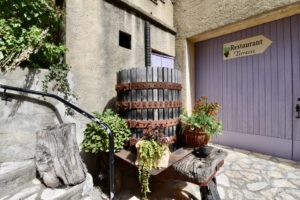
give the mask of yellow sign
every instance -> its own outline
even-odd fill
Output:
[[[226,60],[241,57],[253,55],[262,53],[272,44],[271,40],[262,35],[252,37],[224,44],[223,47],[223,59]]]

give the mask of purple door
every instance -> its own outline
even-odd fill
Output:
[[[295,16],[279,20],[209,40],[202,42],[196,43],[196,97],[198,98],[203,95],[209,96],[210,100],[219,102],[222,106],[220,117],[223,122],[223,135],[214,138],[214,142],[226,145],[255,151],[290,159],[295,159],[300,160],[300,119],[295,118],[295,109],[297,98],[300,98],[300,67],[299,57],[300,41],[299,37],[300,27],[300,20],[299,16]],[[228,60],[223,60],[223,44],[258,35],[263,35],[273,41],[272,44],[264,53],[251,56],[242,57]]]
[[[300,160],[300,118],[295,118],[299,115],[298,114],[295,109],[297,104],[300,105],[300,15],[299,15],[291,17],[292,42],[292,50],[293,72],[293,108],[294,112],[293,119],[293,159],[296,160]]]
[[[161,67],[174,68],[174,57],[164,55],[156,53],[152,53],[151,56],[151,66],[156,67]]]

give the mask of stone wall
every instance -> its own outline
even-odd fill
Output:
[[[56,124],[65,119],[64,114],[64,106],[55,101],[51,100],[45,101],[44,98],[34,95],[20,95],[20,93],[8,91],[7,94],[13,97],[12,102],[0,101],[0,109],[1,113],[0,118],[0,162],[19,160],[33,158],[35,151],[35,133],[39,130],[46,126]],[[18,69],[12,72],[0,73],[0,84],[9,85],[24,88],[41,91],[42,80],[45,74],[45,70],[34,71],[30,71],[27,69]]]
[[[128,68],[145,66],[144,50],[144,20],[127,9],[122,9],[104,0],[67,0],[66,5],[66,45],[69,50],[66,56],[66,61],[72,68],[68,78],[73,89],[78,96],[78,101],[75,103],[84,110],[90,112],[97,111],[102,112],[104,108],[114,106],[116,94],[115,89],[117,71]],[[55,100],[31,95],[25,97],[13,92],[15,99],[11,102],[0,101],[0,136],[2,139],[0,142],[3,151],[13,151],[18,148],[14,153],[8,155],[20,156],[25,159],[32,157],[35,143],[35,133],[46,126],[66,122],[75,122],[77,125],[77,140],[79,145],[82,141],[85,125],[89,120],[78,114],[72,117],[65,115],[65,108],[63,104]],[[5,84],[35,90],[42,91],[42,81],[47,70],[33,71],[28,71],[28,69],[18,69],[14,71],[5,73],[0,73],[0,84]],[[175,36],[153,25],[151,27],[151,42],[152,48],[163,53],[174,56],[175,54]],[[173,5],[167,0],[165,4],[166,8],[164,14],[161,1],[158,6],[149,0],[143,1],[130,1],[141,7],[151,4],[156,6],[144,8],[146,12],[152,12],[155,17],[162,17],[162,21],[166,24],[173,25]],[[131,35],[131,49],[127,49],[119,46],[119,31],[125,32]],[[3,157],[0,162],[8,159]],[[161,11],[154,12],[157,8]],[[25,150],[23,155],[21,154],[24,148]],[[0,158],[2,153],[0,149]]]
[[[155,1],[158,3],[154,3],[154,1],[150,0],[126,0],[148,13],[152,15],[156,18],[160,20],[166,24],[172,27],[173,27],[173,4],[171,0],[165,0],[163,1],[159,0]]]
[[[74,79],[74,88],[79,97],[78,103],[82,108],[91,112],[96,111],[102,112],[105,107],[113,105],[116,94],[114,87],[116,83],[116,74],[119,70],[128,68],[145,66],[144,50],[144,20],[128,11],[123,10],[106,1],[100,0],[99,1],[89,0],[84,1],[78,0],[67,1],[66,10],[67,14],[66,41],[69,51],[66,57],[66,61],[72,68],[72,72]],[[154,26],[151,26],[151,44],[154,49],[170,55],[175,55],[175,36]],[[131,35],[131,49],[127,49],[119,46],[119,31],[125,32]]]
[[[176,1],[174,9],[174,22],[177,29],[176,46],[176,51],[177,67],[181,69],[184,77],[184,89],[183,99],[188,110],[190,110],[192,102],[194,98],[194,90],[195,86],[194,79],[193,52],[187,50],[190,49],[193,51],[193,43],[190,43],[187,39],[200,34],[222,27],[226,28],[227,25],[234,24],[250,18],[254,18],[262,14],[271,12],[271,11],[283,8],[286,6],[298,3],[300,0],[278,0],[274,1],[256,0],[183,0]]]

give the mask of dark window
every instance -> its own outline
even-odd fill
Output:
[[[131,49],[131,35],[121,31],[119,31],[119,46],[129,49]]]

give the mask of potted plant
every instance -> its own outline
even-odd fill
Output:
[[[95,122],[88,123],[84,132],[84,137],[83,141],[81,145],[82,149],[86,152],[94,153],[103,152],[109,152],[109,137],[107,133],[103,128],[103,127],[99,125]],[[98,118],[109,126],[111,130],[114,135],[114,143],[115,151],[119,151],[119,150],[123,149],[124,144],[128,141],[131,134],[130,129],[129,129],[125,120],[121,118],[110,109],[107,109],[102,115],[97,112],[92,113]]]
[[[218,112],[220,108],[219,104],[215,102],[208,102],[208,97],[203,96],[198,100],[197,100],[192,111],[191,115],[188,115],[187,112],[183,112],[180,116],[182,127],[182,131],[185,142],[186,145],[192,147],[199,147],[204,146],[210,141],[212,134],[221,134],[222,127],[222,123],[218,118]]]
[[[135,164],[139,166],[138,170],[139,172],[139,180],[141,184],[141,191],[144,195],[143,199],[146,200],[148,195],[146,194],[150,192],[149,185],[150,171],[154,168],[167,167],[169,159],[170,153],[169,148],[169,144],[173,141],[169,138],[164,136],[164,134],[160,133],[160,129],[148,127],[148,129],[145,129],[143,137],[136,143],[137,153],[137,159]]]

